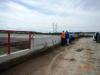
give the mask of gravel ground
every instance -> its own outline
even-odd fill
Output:
[[[99,43],[95,43],[95,41],[94,41],[90,38],[82,38],[80,39],[73,44],[74,45],[62,47],[46,54],[42,55],[38,57],[27,61],[8,70],[3,73],[0,74],[1,75],[100,75],[100,45]]]

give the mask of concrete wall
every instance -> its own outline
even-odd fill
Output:
[[[34,35],[36,36],[32,37],[31,44],[32,42],[31,47],[31,49],[19,50],[21,51],[14,52],[9,55],[5,54],[0,56],[0,65],[2,63],[13,59],[16,58],[29,54],[38,50],[39,50],[53,46],[60,43],[61,39],[60,41],[60,36],[56,35]]]
[[[50,47],[60,43],[60,36],[51,35],[45,36],[40,36],[39,34],[39,37],[34,37],[32,40],[32,46],[31,46],[33,51],[38,50],[44,48]]]

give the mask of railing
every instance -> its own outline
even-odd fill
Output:
[[[41,34],[43,35],[39,34],[34,34],[34,32],[22,31],[13,31],[5,30],[7,31],[3,30],[0,30],[0,55],[5,54],[10,54],[14,52],[23,50],[27,49],[31,49],[29,50],[34,51],[40,49],[49,47],[54,45],[60,43],[60,36],[58,35],[49,35]]]
[[[32,34],[34,33],[30,32],[25,31],[27,32],[23,31],[10,31],[0,30],[0,54],[6,54],[4,53],[9,54],[12,52],[13,52],[25,49],[30,49],[31,47],[31,34]]]

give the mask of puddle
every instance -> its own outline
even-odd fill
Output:
[[[73,59],[68,59],[71,61],[76,61],[76,59],[72,58]]]
[[[72,62],[77,60],[74,58],[70,58],[72,59],[64,59],[70,61]]]
[[[90,52],[90,54],[95,54],[92,52]]]
[[[80,48],[75,51],[80,52],[84,50],[83,48]]]
[[[92,49],[88,49],[86,50],[90,50]]]
[[[90,58],[93,60],[98,60],[95,58]]]

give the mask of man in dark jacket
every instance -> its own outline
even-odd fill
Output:
[[[100,34],[97,32],[95,36],[95,37],[96,42],[100,42],[99,41],[98,39],[100,38],[99,36]]]

